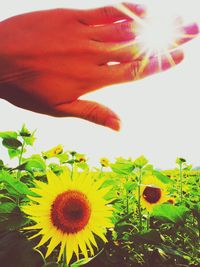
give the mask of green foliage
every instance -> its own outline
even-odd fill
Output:
[[[166,184],[172,183],[173,182],[172,179],[171,179],[162,173],[156,170],[153,170],[152,174],[156,176],[158,179],[159,180],[163,183]]]
[[[17,149],[22,146],[22,144],[18,139],[12,138],[4,138],[2,142],[2,143],[6,148],[15,150],[16,149]]]
[[[132,161],[120,158],[119,157],[115,163],[110,165],[112,170],[114,170],[112,171],[118,174],[125,175],[126,175],[130,174],[134,169],[135,167],[133,162]]]
[[[16,139],[18,135],[17,132],[7,131],[5,132],[0,132],[0,138],[4,139],[7,138],[12,138]]]
[[[158,219],[163,222],[168,223],[183,223],[185,220],[186,212],[187,214],[188,210],[185,206],[174,206],[170,204],[163,204],[155,206],[151,215],[157,219]]]
[[[32,155],[32,156],[25,160],[23,166],[24,164],[24,169],[27,171],[32,173],[37,172],[45,172],[46,168],[46,166],[45,162],[41,157],[40,155]]]
[[[183,158],[177,158],[176,161],[176,163],[180,165],[181,164],[186,162],[187,161]]]
[[[36,194],[31,191],[26,184],[20,181],[19,181],[11,175],[5,171],[0,171],[0,182],[4,183],[6,189],[6,185],[8,186],[7,189],[12,189],[13,195],[16,196],[28,195],[32,196],[36,196]]]
[[[99,254],[95,249],[95,256],[90,255],[86,260],[82,254],[77,262],[74,257],[69,267],[85,266],[90,267],[151,267],[155,266],[164,267],[175,267],[182,266],[195,267],[200,266],[200,255],[199,251],[200,239],[200,206],[199,202],[200,196],[199,188],[200,180],[200,172],[191,170],[192,166],[188,164],[184,158],[177,158],[176,163],[178,168],[171,171],[159,171],[149,164],[145,157],[141,156],[134,160],[130,159],[118,158],[106,168],[89,168],[86,155],[73,151],[65,151],[62,145],[58,145],[42,153],[26,156],[26,150],[35,144],[35,131],[30,132],[24,124],[19,132],[9,131],[0,133],[3,147],[7,150],[10,159],[17,159],[17,165],[11,168],[4,163],[4,159],[0,159],[0,261],[6,267],[65,267],[63,262],[56,263],[59,247],[45,260],[43,255],[46,251],[48,244],[44,244],[39,250],[33,248],[39,242],[27,240],[32,233],[22,230],[26,226],[30,226],[33,222],[23,213],[23,206],[30,202],[30,198],[38,196],[31,190],[35,185],[35,180],[46,182],[46,172],[51,169],[56,175],[60,175],[66,167],[73,174],[73,170],[91,172],[95,181],[103,179],[102,187],[109,186],[110,190],[106,195],[106,199],[110,200],[113,207],[113,219],[114,227],[108,230],[106,236],[108,241],[105,245],[98,239]],[[167,194],[161,204],[156,203],[150,211],[142,204],[145,198],[142,194],[142,187],[147,186],[155,189],[154,184],[147,185],[141,184],[141,179],[145,174],[155,177],[164,188],[159,188],[163,194]]]
[[[143,168],[148,162],[148,160],[143,156],[138,157],[134,162],[134,165],[138,168]]]

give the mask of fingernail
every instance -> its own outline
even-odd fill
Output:
[[[111,117],[107,119],[105,123],[105,127],[106,126],[116,131],[119,131],[121,127],[121,121],[119,119],[112,117]]]
[[[195,35],[191,37],[194,37],[199,34],[199,28],[197,24],[195,23],[193,23],[189,25],[184,27],[184,33],[190,35]]]
[[[142,17],[144,17],[146,14],[146,8],[142,5],[137,5],[136,8],[136,14]]]
[[[165,54],[165,56],[162,60],[162,71],[167,70],[178,64],[184,59],[184,55],[181,51],[177,50],[178,51],[174,51],[170,53],[170,56],[166,56]]]
[[[137,15],[141,17],[144,17],[146,14],[146,9],[144,5],[138,4],[132,4],[125,2],[122,4],[130,9],[130,11],[131,11],[135,13]]]
[[[184,59],[184,55],[182,51],[176,50],[178,51],[173,51],[171,54],[173,59],[176,64],[178,64]]]

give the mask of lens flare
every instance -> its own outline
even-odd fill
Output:
[[[170,19],[166,17],[164,18],[159,16],[157,17],[149,17],[144,20],[145,23],[136,25],[136,36],[137,34],[136,42],[141,50],[141,51],[146,52],[151,56],[162,54],[170,49],[176,48],[177,46],[177,40],[180,39],[183,34],[179,21],[176,19]]]
[[[172,55],[172,51],[176,49],[179,45],[184,43],[192,39],[198,35],[198,30],[197,25],[194,24],[193,27],[184,27],[182,19],[169,12],[166,5],[162,7],[158,5],[155,11],[155,7],[153,13],[150,7],[148,14],[146,12],[145,16],[140,17],[135,14],[132,10],[130,10],[126,4],[120,4],[115,7],[128,16],[134,21],[134,25],[133,30],[135,34],[135,39],[127,44],[122,44],[121,47],[131,46],[132,44],[137,53],[134,53],[134,58],[140,60],[140,67],[136,76],[135,79],[139,79],[142,78],[145,71],[149,66],[152,61],[152,58],[156,59],[156,64],[158,65],[159,71],[165,70],[166,63],[163,65],[163,60],[167,61],[167,65],[173,66],[177,65]]]

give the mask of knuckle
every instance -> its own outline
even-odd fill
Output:
[[[122,37],[126,37],[129,38],[134,37],[133,28],[133,24],[131,23],[125,22],[121,22],[123,23],[117,23],[115,27],[116,27],[116,30],[118,34]]]
[[[114,7],[110,6],[106,6],[108,7],[103,7],[102,11],[104,16],[105,16],[105,18],[109,19],[114,15],[114,11],[115,13]]]
[[[131,80],[135,80],[139,78],[140,74],[140,61],[135,61],[131,63],[129,67],[128,72],[127,74],[129,79]]]
[[[90,105],[92,104],[89,104],[85,106],[84,114],[84,118],[87,119],[88,119],[94,122],[95,121],[96,121],[98,117],[99,109],[97,105],[96,104]]]

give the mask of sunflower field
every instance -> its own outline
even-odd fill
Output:
[[[5,159],[0,159],[0,267],[7,267],[102,267],[151,267],[200,266],[200,171],[194,169],[182,158],[177,158],[173,170],[163,171],[154,168],[143,155],[135,159],[117,158],[114,163],[105,158],[100,159],[98,166],[94,167],[89,166],[86,155],[73,151],[65,151],[62,144],[41,153],[30,155],[29,148],[35,144],[35,131],[31,132],[23,125],[20,131],[9,131],[0,133],[3,149],[7,150],[11,162],[16,162],[15,166],[4,163]]]

